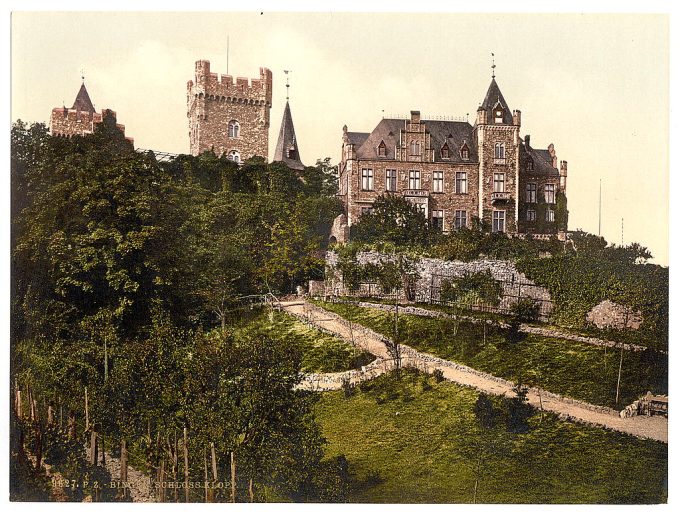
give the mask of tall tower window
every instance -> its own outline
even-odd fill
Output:
[[[555,202],[555,185],[553,184],[546,184],[544,188],[545,200],[546,203],[550,204],[554,204]]]
[[[468,191],[467,186],[467,172],[456,172],[456,193],[463,194],[467,194]]]
[[[409,173],[409,189],[415,190],[416,189],[420,189],[420,171],[416,170],[410,170]]]
[[[495,150],[494,157],[497,159],[505,159],[505,145],[502,143],[496,143],[495,146]]]
[[[443,188],[444,182],[443,175],[444,175],[443,171],[434,171],[433,174],[433,186],[432,191],[440,193],[443,192]]]
[[[467,228],[467,210],[455,210],[454,226],[456,229]]]
[[[394,169],[386,169],[386,191],[397,191],[397,171]]]
[[[529,203],[536,203],[537,201],[537,187],[536,183],[527,183],[526,188],[526,202]]]
[[[236,120],[232,120],[229,122],[228,129],[228,133],[230,138],[237,138],[239,137],[240,129],[240,125]]]
[[[443,210],[432,210],[432,227],[436,230],[443,231],[444,214]]]
[[[365,168],[362,171],[362,190],[367,191],[371,191],[374,189],[373,182],[373,170]]]
[[[493,210],[492,227],[492,232],[505,232],[505,216],[506,212],[503,210]]]
[[[240,163],[240,154],[237,150],[233,150],[228,153],[227,158],[232,161],[236,163]]]
[[[501,173],[497,172],[498,173],[494,173],[494,187],[493,191],[496,192],[505,192],[505,173]]]

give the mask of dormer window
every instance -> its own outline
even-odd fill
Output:
[[[533,160],[529,159],[526,164],[526,170],[529,171],[533,171],[534,169],[534,165]]]
[[[295,149],[296,148],[292,147],[287,150],[287,157],[291,159],[296,159],[296,154]]]
[[[441,158],[444,159],[449,159],[450,157],[450,150],[448,146],[449,145],[445,143],[442,147],[441,150]]]
[[[498,124],[502,124],[503,122],[504,109],[499,99],[497,103],[494,106],[493,111],[494,123]]]
[[[378,147],[378,156],[381,157],[386,157],[387,149],[385,144],[384,141],[381,141]]]
[[[460,151],[461,157],[464,160],[469,160],[470,156],[469,155],[469,146],[468,148],[467,144],[464,144]]]

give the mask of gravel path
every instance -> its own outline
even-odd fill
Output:
[[[151,502],[158,502],[152,490],[149,477],[140,472],[128,465],[128,477],[129,491],[132,502],[140,502],[144,503]],[[111,475],[112,481],[119,482],[121,467],[119,458],[115,458],[106,453],[106,468]]]
[[[566,419],[615,430],[642,438],[651,439],[668,443],[668,418],[640,416],[621,419],[618,412],[606,407],[592,405],[532,387],[528,394],[528,402],[534,407],[553,412]],[[287,312],[316,326],[332,333],[384,360],[389,358],[384,341],[384,337],[356,323],[350,324],[340,316],[312,304],[299,301],[281,303],[282,308]],[[511,382],[429,354],[420,352],[406,345],[402,345],[402,362],[430,373],[436,368],[441,370],[447,380],[494,395],[509,397],[514,396]],[[336,374],[322,389],[338,389],[342,384],[337,384],[341,376]]]

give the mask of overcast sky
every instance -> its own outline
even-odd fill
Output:
[[[80,69],[96,109],[113,108],[137,147],[180,153],[188,151],[188,123],[186,115],[186,82],[192,78],[196,59],[210,59],[213,72],[257,78],[260,65],[271,69],[275,81],[269,138],[272,157],[285,103],[285,69],[291,70],[290,103],[303,163],[310,164],[327,156],[339,161],[343,124],[351,131],[371,132],[382,116],[405,115],[413,109],[427,116],[465,117],[469,112],[471,122],[491,80],[491,51],[496,55],[496,79],[510,108],[522,110],[522,135],[531,134],[532,147],[543,148],[554,142],[558,160],[568,160],[569,228],[598,232],[598,184],[602,178],[602,235],[620,245],[622,217],[624,243],[636,241],[650,248],[657,263],[668,264],[668,128],[669,62],[668,17],[661,15],[587,15],[398,14],[259,14],[205,13],[14,13],[12,17],[12,119],[48,122],[51,108],[72,104],[81,82]]]

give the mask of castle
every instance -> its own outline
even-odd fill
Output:
[[[116,120],[116,113],[109,109],[103,109],[100,113],[96,111],[85,86],[84,78],[73,105],[70,109],[65,107],[57,107],[52,109],[50,119],[49,126],[51,134],[56,136],[69,137],[76,135],[84,135],[93,133],[96,126],[102,122],[105,115],[110,114]],[[125,126],[117,123],[117,127],[125,134]],[[128,137],[129,142],[133,142],[132,138]]]
[[[472,226],[474,218],[486,222],[493,232],[544,237],[556,235],[564,239],[566,228],[566,195],[567,161],[558,163],[554,147],[551,143],[546,150],[531,147],[529,135],[520,137],[521,111],[510,109],[494,77],[478,110],[474,126],[465,121],[423,120],[418,111],[411,111],[410,119],[382,119],[371,133],[351,132],[343,126],[342,156],[339,168],[339,193],[345,212],[335,220],[331,240],[340,242],[348,240],[350,226],[356,223],[363,213],[370,212],[374,201],[381,195],[400,195],[416,205],[434,227],[445,232]]]
[[[209,60],[200,60],[195,63],[195,79],[187,82],[187,115],[189,123],[190,154],[195,155],[211,150],[218,156],[226,154],[228,158],[239,163],[253,156],[268,157],[268,134],[270,123],[270,110],[272,103],[272,72],[266,68],[260,68],[260,77],[251,79],[239,77],[234,81],[233,76],[211,73]]]

